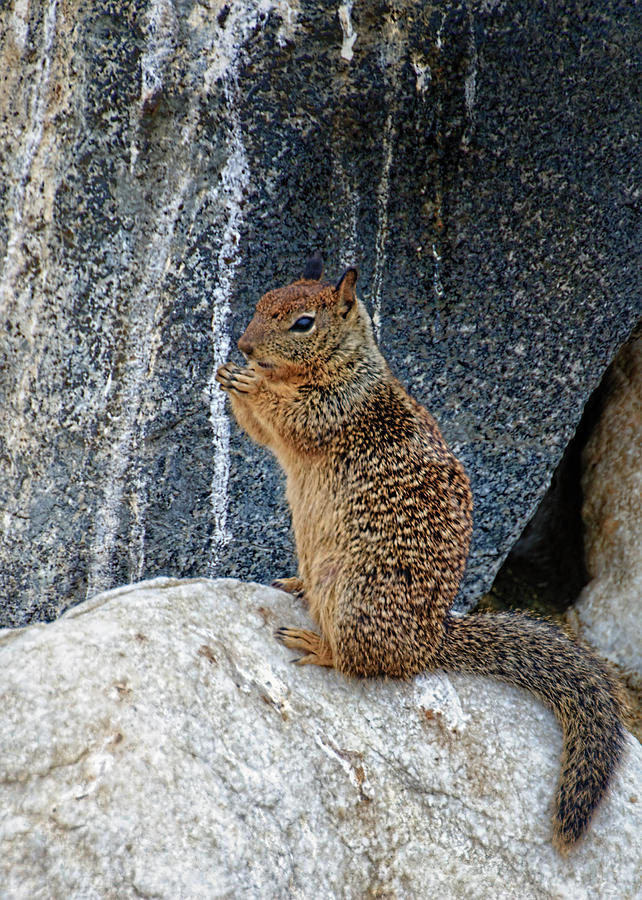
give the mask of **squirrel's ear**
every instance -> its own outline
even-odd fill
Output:
[[[312,280],[317,281],[321,279],[323,272],[323,261],[320,254],[317,250],[307,261],[304,269],[303,276],[304,280]]]
[[[338,306],[340,314],[345,318],[355,305],[356,298],[355,287],[358,276],[358,269],[351,267],[346,270],[337,284],[335,290],[338,295]]]

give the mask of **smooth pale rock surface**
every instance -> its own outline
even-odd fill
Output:
[[[642,21],[636,4],[619,0],[585,0],[579,5],[518,0],[361,0],[352,3],[323,0],[11,0],[0,4],[0,592],[3,626],[56,617],[64,608],[117,585],[157,576],[223,575],[268,582],[294,568],[289,519],[279,474],[271,456],[239,435],[212,380],[217,366],[229,357],[262,292],[299,276],[308,253],[320,249],[332,280],[350,263],[360,266],[359,292],[373,314],[381,346],[395,373],[434,414],[471,475],[475,496],[475,533],[461,601],[477,602],[546,490],[591,391],[642,313],[639,218],[641,173],[639,61]]]
[[[274,626],[307,621],[292,597],[265,587],[233,581],[160,579],[104,594],[75,608],[55,623],[0,633],[1,696],[0,763],[0,897],[4,900],[100,900],[135,897],[178,898],[499,898],[634,900],[642,882],[642,751],[632,738],[625,763],[585,842],[565,860],[550,845],[551,800],[557,777],[561,735],[552,715],[522,692],[480,680],[436,674],[410,683],[350,682],[331,671],[291,666],[291,654],[271,638]]]
[[[642,687],[642,636],[641,619],[642,597],[642,328],[621,351],[607,373],[603,411],[599,422],[584,448],[582,485],[584,496],[583,513],[587,567],[591,580],[582,592],[575,609],[583,634],[589,642],[626,671],[638,687]]]

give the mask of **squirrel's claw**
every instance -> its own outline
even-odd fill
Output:
[[[290,594],[298,598],[303,598],[305,590],[303,581],[297,576],[274,580],[270,586]]]
[[[290,646],[287,641],[290,640],[290,632],[294,630],[284,627],[278,627],[274,632],[274,636],[278,641],[286,646]]]

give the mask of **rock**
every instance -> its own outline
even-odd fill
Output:
[[[642,328],[621,351],[607,373],[600,420],[584,448],[582,486],[584,494],[583,513],[587,567],[591,579],[580,595],[575,611],[582,632],[587,641],[623,669],[638,688],[642,688],[642,636],[640,632],[640,599],[642,595]]]
[[[394,371],[432,411],[471,475],[476,501],[474,545],[460,603],[470,605],[486,588],[545,490],[594,385],[642,313],[639,256],[639,104],[636,67],[641,38],[638,10],[617,0],[587,0],[579,10],[529,0],[329,3],[316,0],[206,0],[180,5],[168,0],[52,0],[48,3],[1,4],[0,199],[0,592],[4,625],[54,618],[66,607],[109,587],[157,575],[228,575],[265,581],[290,573],[295,564],[280,476],[271,458],[238,434],[212,381],[217,365],[229,356],[262,291],[297,277],[310,250],[321,249],[332,279],[350,262],[360,266],[360,289],[375,318],[382,347]]]
[[[273,641],[275,625],[306,622],[306,615],[291,597],[271,589],[232,580],[157,580],[105,593],[73,609],[55,623],[0,633],[2,729],[0,733],[0,879],[2,900],[119,898],[313,897],[514,898],[637,898],[642,877],[642,749],[631,738],[625,762],[585,841],[564,860],[550,844],[551,801],[558,774],[561,734],[551,714],[523,692],[489,682],[434,674],[410,682],[349,682],[333,671],[292,667],[289,652]]]

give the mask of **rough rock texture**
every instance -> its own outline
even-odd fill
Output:
[[[621,352],[607,373],[602,415],[584,450],[582,487],[584,494],[583,512],[587,566],[591,579],[579,598],[575,611],[585,638],[603,654],[621,666],[637,686],[642,688],[642,633],[640,628],[642,600],[642,327]]]
[[[626,761],[585,842],[563,860],[550,845],[550,805],[558,773],[561,734],[551,714],[523,692],[481,680],[435,675],[410,682],[348,682],[332,671],[292,667],[289,654],[271,635],[274,625],[306,621],[294,598],[261,586],[223,580],[158,580],[104,594],[70,611],[56,623],[0,633],[2,727],[0,731],[0,896],[5,900],[122,900],[139,896],[162,898],[429,898],[634,900],[642,882],[642,749],[631,738]]]
[[[636,5],[615,0],[544,4],[523,0],[446,0],[442,4],[370,0],[338,4],[306,0],[59,0],[42,3],[13,0],[0,9],[0,451],[0,589],[5,624],[55,617],[61,609],[102,589],[152,575],[224,574],[268,580],[294,568],[287,512],[274,463],[235,432],[212,380],[262,291],[297,276],[308,252],[321,248],[334,278],[348,262],[361,266],[360,286],[393,369],[436,416],[470,472],[476,497],[476,532],[463,598],[469,603],[491,579],[542,494],[591,390],[642,312],[639,265],[639,50],[642,30]]]

